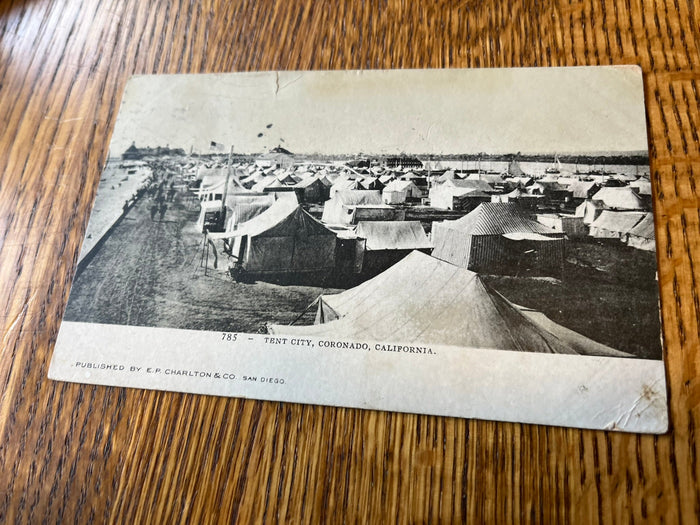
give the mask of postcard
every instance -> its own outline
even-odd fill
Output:
[[[133,77],[126,88],[49,371],[49,378],[63,381],[369,409],[634,432],[665,433],[668,423],[652,202],[642,76],[637,66],[454,70],[299,71]]]

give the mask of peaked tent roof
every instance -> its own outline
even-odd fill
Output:
[[[327,230],[329,235],[334,235],[332,231],[327,228],[302,209],[294,199],[279,199],[274,202],[274,204],[264,211],[250,220],[239,225],[238,229],[234,231],[210,234],[209,237],[213,239],[226,239],[234,237],[248,236],[253,237],[264,233],[283,223],[288,219],[299,214],[303,214],[306,221],[315,226],[324,230]]]
[[[602,201],[608,208],[621,209],[643,209],[644,205],[642,200],[636,192],[631,188],[626,186],[624,187],[603,187],[598,192],[593,195],[592,200]]]
[[[336,319],[326,323],[308,326],[269,325],[269,331],[276,334],[305,335],[343,339],[450,345],[477,348],[564,354],[601,355],[624,357],[629,355],[596,342],[554,323],[542,314],[515,305],[485,285],[477,274],[415,251],[386,271],[356,287],[336,295],[321,296],[322,307],[327,308]]]
[[[623,211],[618,211],[604,210],[600,215],[590,226],[591,229],[602,229],[614,232],[623,233],[628,233],[643,220],[647,214],[645,212]],[[652,220],[652,229],[653,227],[653,218]]]
[[[295,187],[300,188],[305,188],[309,187],[313,185],[319,184],[323,185],[322,180],[321,182],[320,177],[314,175],[309,177],[302,180],[295,184]]]
[[[532,233],[552,236],[552,230],[526,216],[518,205],[514,203],[487,202],[481,204],[467,215],[455,221],[442,221],[441,225],[454,230],[462,231],[470,235],[499,235],[517,233]]]
[[[246,190],[240,183],[236,170],[231,170],[230,177],[228,167],[208,168],[201,166],[197,172],[197,179],[202,181],[198,190],[199,195],[203,195],[209,193],[223,192],[227,177],[230,183],[228,183],[229,191],[233,190],[237,191]]]
[[[576,181],[569,185],[568,189],[573,193],[573,198],[584,199],[589,198],[588,192],[595,187],[597,183],[594,181]]]
[[[252,193],[250,194],[235,194],[227,196],[227,204],[232,210],[231,214],[227,214],[226,228],[226,232],[231,232],[241,224],[243,224],[270,208],[276,200],[276,193]]]
[[[641,237],[648,239],[654,239],[655,235],[653,213],[647,213],[642,220],[637,223],[629,232],[629,234],[634,236]]]
[[[384,191],[389,192],[406,191],[410,189],[412,190],[414,189],[418,190],[419,188],[410,180],[406,180],[396,179],[391,181],[385,186]]]
[[[281,186],[282,184],[276,176],[272,175],[267,175],[259,180],[252,186],[251,190],[258,192],[262,192],[265,188],[277,186]]]
[[[339,192],[348,191],[362,191],[362,187],[359,181],[355,179],[348,178],[342,174],[339,178],[334,181],[331,187],[332,191],[335,195]]]
[[[356,228],[356,236],[366,239],[366,249],[370,251],[379,250],[416,250],[433,248],[419,221],[360,221]]]
[[[335,194],[332,200],[338,201],[343,205],[347,206],[358,205],[382,205],[384,204],[381,197],[381,192],[377,190],[338,190]]]
[[[488,182],[482,180],[454,179],[448,179],[441,185],[447,187],[454,187],[462,189],[478,190],[483,192],[490,193],[494,193],[495,190],[493,188]]]
[[[639,195],[652,195],[652,186],[650,180],[644,178],[640,178],[632,182],[628,185],[633,188],[636,188]]]

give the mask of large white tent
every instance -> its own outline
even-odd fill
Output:
[[[601,344],[553,322],[541,313],[515,305],[484,284],[478,274],[434,258],[415,250],[405,258],[384,272],[356,287],[336,295],[322,295],[318,300],[316,324],[308,326],[269,325],[268,330],[275,334],[315,336],[342,340],[432,344],[517,351],[626,357],[630,355]]]

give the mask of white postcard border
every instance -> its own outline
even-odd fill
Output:
[[[345,341],[361,348],[335,348],[330,345],[340,342],[310,337],[301,338],[86,323],[63,321],[49,372],[50,379],[93,384],[185,392],[202,394],[483,419],[634,432],[664,433],[668,426],[664,363],[660,360],[561,355],[428,345],[419,353],[415,347],[396,344]],[[311,341],[303,345],[294,338]]]

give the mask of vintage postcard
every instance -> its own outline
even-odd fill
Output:
[[[56,380],[303,403],[636,432],[662,433],[668,428],[654,231],[642,77],[638,67],[525,68],[521,69],[281,72],[134,77],[127,85],[48,376]]]

